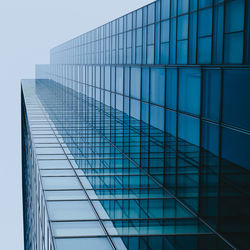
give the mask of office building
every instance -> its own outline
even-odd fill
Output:
[[[239,0],[159,0],[51,49],[50,54],[50,65],[36,65],[36,80],[22,80],[22,119],[23,185],[25,249],[54,249],[58,250],[89,249],[248,249],[250,229],[250,155],[250,79],[249,54],[250,22],[249,1]]]

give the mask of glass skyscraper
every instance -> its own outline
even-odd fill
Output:
[[[50,65],[36,65],[36,80],[22,80],[22,153],[24,224],[24,244],[26,249],[71,250],[100,249],[142,249],[192,249],[250,249],[250,49],[250,0],[158,0],[150,4],[58,46],[50,50]]]

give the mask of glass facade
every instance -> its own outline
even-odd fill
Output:
[[[242,0],[159,0],[54,48],[50,52],[50,65],[36,65],[36,80],[22,80],[22,123],[23,185],[25,249],[49,249],[54,250],[95,249],[248,249],[250,244],[250,159],[249,155],[250,143],[250,69],[249,65],[250,23],[250,2]]]

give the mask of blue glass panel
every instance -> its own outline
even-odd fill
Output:
[[[142,68],[142,100],[147,101],[149,101],[149,68]]]
[[[151,45],[147,46],[147,63],[150,64],[154,64],[154,45]]]
[[[186,15],[178,17],[178,22],[177,39],[180,40],[187,39],[188,37],[188,15]]]
[[[111,70],[111,89],[114,93],[115,91],[115,77],[116,73],[115,75],[116,70],[115,67],[112,67]]]
[[[212,38],[210,37],[205,37],[203,38],[199,38],[198,45],[198,63],[201,64],[210,64],[211,62],[211,45],[212,47],[211,41],[212,43]]]
[[[197,30],[197,13],[191,13],[190,16],[189,33],[189,63],[191,64],[195,64],[196,62],[196,48],[197,44],[196,40]]]
[[[137,23],[136,21],[137,27],[141,27],[142,25],[142,9],[138,9],[140,10],[137,10]]]
[[[170,3],[171,9],[171,16],[177,16],[177,0],[169,0],[172,2]]]
[[[159,64],[159,60],[160,44],[160,25],[158,22],[155,26],[155,62],[153,63],[158,64]]]
[[[150,125],[161,130],[164,130],[164,108],[158,107],[159,106],[150,105]]]
[[[136,46],[141,46],[142,44],[142,28],[138,28],[140,29],[137,29],[136,34]]]
[[[80,189],[81,187],[80,183],[79,182],[76,177],[43,177],[42,180],[43,185],[44,189]]]
[[[96,219],[95,213],[94,212],[91,206],[88,201],[58,201],[54,202],[47,202],[49,215],[51,220],[79,220]]]
[[[190,0],[190,11],[196,10],[197,8],[197,1],[199,0]]]
[[[162,43],[167,42],[169,42],[169,31],[170,33],[169,24],[169,20],[167,21],[165,21],[161,23],[161,41]]]
[[[214,6],[214,17],[213,36],[213,63],[217,64],[221,64],[222,63],[223,45],[223,31],[224,13],[224,5]]]
[[[188,45],[188,41],[186,40],[182,41],[178,41],[177,44],[177,64],[187,64]]]
[[[242,31],[244,27],[244,0],[234,0],[225,3],[225,32],[229,32]]]
[[[169,18],[170,14],[170,0],[162,0],[161,3],[161,16],[162,20]]]
[[[105,68],[105,88],[106,90],[110,90],[110,68],[111,67],[107,66]]]
[[[199,115],[200,113],[200,102],[201,74],[199,69],[180,69],[179,82],[179,106],[180,110],[194,114]]]
[[[156,1],[156,8],[155,6],[156,10],[156,15],[155,20],[156,22],[160,21],[161,17],[161,8],[160,1]]]
[[[122,94],[123,94],[123,68],[121,67],[116,67],[116,92]]]
[[[242,133],[236,130],[235,130],[228,128],[223,128],[222,131],[222,157],[227,160],[232,162],[249,170],[250,170],[249,159],[250,138],[249,134]]]
[[[210,6],[213,4],[213,0],[199,0],[199,8],[202,8]]]
[[[153,4],[148,5],[148,24],[154,23],[155,21],[155,3],[151,3]]]
[[[177,103],[177,69],[167,69],[167,74],[166,91],[166,107],[173,108],[171,109],[176,109]]]
[[[153,44],[154,42],[154,34],[155,36],[154,29],[154,25],[149,25],[148,28],[148,44]]]
[[[182,14],[188,12],[189,4],[189,0],[178,0],[178,14]]]
[[[153,68],[151,69],[151,73],[150,92],[150,100],[152,103],[164,106],[164,101],[165,93],[164,95],[165,89],[165,69],[161,69]]]
[[[182,114],[179,114],[178,118],[179,120],[178,133],[179,137],[188,142],[195,145],[199,146],[199,136],[200,126],[199,119],[194,118],[190,116]]]
[[[224,57],[224,62],[232,64],[235,63],[235,64],[242,63],[243,57],[243,32],[241,32],[239,33],[225,34],[225,38]]]
[[[202,112],[204,117],[217,121],[219,121],[220,109],[220,105],[221,85],[221,74],[220,70],[204,70],[203,73],[203,110]]]
[[[212,8],[208,8],[210,9],[201,10],[199,11],[198,18],[199,18],[198,23],[199,21],[198,30],[198,35],[201,36],[207,36],[212,34]]]
[[[249,85],[250,74],[248,70],[224,70],[223,93],[223,117],[222,119],[225,123],[245,129],[250,130],[250,100],[249,96],[250,90],[250,83]]]
[[[202,147],[206,150],[218,156],[219,152],[219,129],[218,125],[213,124],[208,122],[202,122]]]
[[[176,112],[170,110],[166,110],[166,132],[172,134],[170,135],[176,136],[176,121],[177,117]]]
[[[116,108],[121,111],[123,111],[123,96],[122,96],[118,94],[116,94]]]
[[[99,249],[108,250],[112,250],[113,248],[110,244],[107,238],[103,238],[97,237],[99,238],[73,238],[61,239],[57,239],[55,240],[57,248],[57,249],[64,250],[68,250],[72,249],[77,250],[82,250],[84,245],[84,249],[88,250]]]
[[[171,64],[175,64],[176,52],[176,18],[172,18],[174,19],[171,19],[171,24],[170,41],[170,62]]]
[[[131,70],[131,95],[132,97],[140,99],[141,91],[141,69],[137,67],[132,67]]]
[[[161,44],[161,51],[160,58],[161,64],[168,64],[169,62],[169,43],[163,43],[165,44]]]
[[[132,99],[131,100],[131,116],[139,120],[140,118],[140,102],[136,100]]]
[[[142,102],[142,109],[141,107],[142,111],[141,109],[142,115],[142,121],[146,122],[144,123],[149,123],[149,104],[145,103]]]
[[[129,67],[125,67],[124,83],[124,94],[128,96],[129,96],[130,86],[130,69]]]

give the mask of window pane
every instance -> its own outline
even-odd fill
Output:
[[[225,70],[224,73],[223,96],[223,122],[245,129],[250,130],[250,100],[249,96],[250,90],[250,83],[249,85],[250,74],[248,70]]]
[[[166,110],[166,132],[174,136],[176,136],[176,121],[177,115],[176,117],[176,112],[168,110]]]
[[[199,119],[194,118],[190,116],[182,114],[179,114],[179,123],[178,132],[179,137],[186,141],[190,143],[198,146],[199,144],[199,134],[200,128],[199,130],[200,125],[199,123]]]
[[[220,94],[221,86],[221,74],[220,70],[204,70],[203,73],[203,116],[209,119],[216,120],[214,121],[219,121],[220,105],[220,98],[221,92]]]
[[[141,80],[140,82],[141,76],[141,69],[136,67],[137,68],[132,67],[134,68],[131,68],[131,95],[132,97],[140,99],[141,85]]]
[[[199,69],[180,69],[179,88],[179,106],[180,110],[194,114],[199,115],[200,113],[200,90],[201,74]]]
[[[61,239],[57,239],[55,240],[57,248],[61,250],[73,250],[71,249],[78,250],[82,250],[84,245],[84,249],[89,250],[98,249],[107,250],[111,250],[113,249],[110,244],[108,240],[109,239],[97,237],[99,238],[75,238]]]
[[[123,68],[121,67],[117,67],[116,70],[116,92],[122,94],[123,94]]]
[[[147,101],[149,101],[149,68],[142,68],[142,100]]]
[[[162,20],[169,18],[170,14],[170,0],[162,0],[161,3],[161,16]]]
[[[164,130],[164,109],[160,107],[152,105],[150,107],[150,125],[161,130]]]
[[[152,68],[151,70],[151,74],[150,93],[150,100],[152,103],[164,106],[165,79],[165,69],[158,69]]]
[[[173,109],[176,109],[177,101],[177,69],[167,69],[167,75],[166,92],[166,106]]]
[[[210,64],[211,62],[211,44],[212,38],[210,37],[207,37],[203,38],[199,38],[198,45],[198,63],[203,64]]]
[[[207,36],[212,34],[212,8],[208,8],[210,9],[200,10],[198,16],[199,14],[199,20],[198,32],[199,36]]]
[[[81,187],[81,186],[76,177],[42,177],[42,181],[44,189],[80,189]]]
[[[92,208],[88,201],[61,201],[53,202],[47,202],[49,215],[51,220],[77,220],[92,219],[96,219],[96,217]]]
[[[177,39],[180,40],[187,39],[188,37],[188,15],[186,15],[178,17],[178,24]]]

